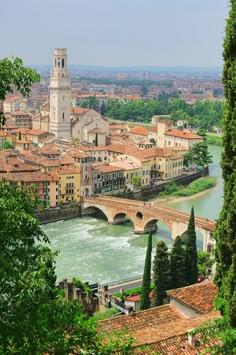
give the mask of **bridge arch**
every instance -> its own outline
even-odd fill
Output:
[[[117,214],[117,212],[112,215],[113,222],[111,223],[116,224],[122,224],[130,221],[131,222],[132,222],[134,226],[135,224],[135,223],[134,219],[132,215],[128,213],[123,211],[119,211]]]
[[[154,219],[150,219],[149,222],[148,220],[144,226],[144,233],[153,232],[155,232],[158,228],[157,224],[158,220],[159,219],[152,218]]]
[[[106,208],[102,206],[96,207],[98,206],[89,205],[88,207],[84,206],[83,213],[83,215],[89,215],[93,216],[94,212],[98,211],[102,212],[102,213],[106,218],[109,223],[113,223],[112,222],[111,218]]]

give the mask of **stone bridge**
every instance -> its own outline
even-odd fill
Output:
[[[82,202],[82,214],[91,214],[97,209],[103,212],[108,219],[108,223],[115,224],[125,223],[127,220],[126,215],[134,223],[134,234],[142,234],[157,230],[157,222],[160,221],[167,225],[171,232],[173,240],[179,235],[182,235],[187,229],[190,214],[184,212],[178,211],[174,209],[156,204],[152,202],[146,202],[99,195],[91,197],[83,197]],[[203,250],[213,253],[215,243],[213,237],[213,233],[215,229],[215,221],[200,217],[195,216],[195,227],[203,236]]]

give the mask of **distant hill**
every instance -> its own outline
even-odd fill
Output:
[[[168,73],[197,74],[221,74],[222,70],[222,67],[154,67],[150,66],[138,67],[110,67],[83,65],[69,65],[69,69],[73,72],[77,71],[98,72],[114,72],[112,73],[119,72],[145,72]],[[29,65],[36,69],[40,72],[49,72],[53,66],[50,65]]]

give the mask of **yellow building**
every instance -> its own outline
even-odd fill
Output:
[[[57,172],[57,174],[59,178],[59,203],[65,204],[72,203],[79,203],[80,199],[80,181],[81,183],[80,174],[81,170],[78,166],[74,167],[65,166],[60,168]]]

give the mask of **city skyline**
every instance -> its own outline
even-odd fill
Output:
[[[0,14],[0,28],[5,40],[1,47],[1,58],[11,55],[21,57],[25,63],[35,65],[50,65],[52,60],[52,51],[54,47],[67,48],[69,59],[69,64],[112,67],[192,67],[222,67],[222,46],[226,15],[228,11],[228,0],[207,0],[203,1],[191,0],[191,6],[188,0],[179,0],[175,2],[171,0],[162,1],[158,0],[139,0],[127,2],[123,0],[117,2],[109,0],[101,0],[100,2],[79,0],[68,0],[65,4],[62,0],[38,1],[23,0],[15,3],[12,9],[12,3],[4,3],[5,11]]]

